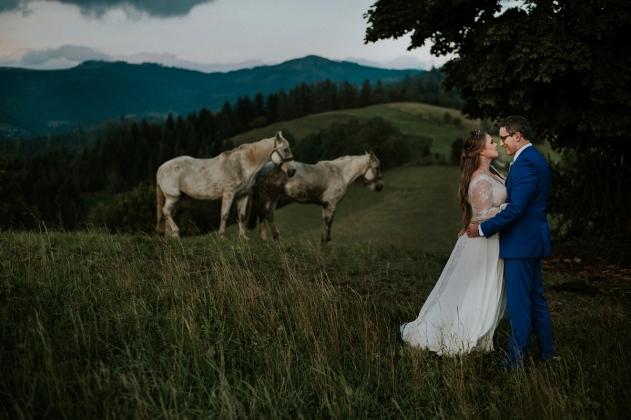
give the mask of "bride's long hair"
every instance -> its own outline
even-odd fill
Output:
[[[465,233],[472,217],[472,209],[468,199],[469,186],[472,174],[480,167],[480,152],[484,149],[486,134],[491,134],[484,130],[476,130],[468,133],[464,140],[460,163],[461,172],[459,188],[460,206],[463,213],[463,226],[458,236],[460,236]],[[498,175],[500,174],[491,166],[490,170]]]

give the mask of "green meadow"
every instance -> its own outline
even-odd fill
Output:
[[[495,351],[447,358],[403,345],[399,333],[400,324],[414,319],[438,278],[460,231],[461,215],[458,204],[458,166],[420,166],[414,163],[383,172],[384,190],[376,193],[359,183],[351,184],[332,225],[332,243],[320,244],[321,207],[291,203],[275,212],[282,241],[258,240],[258,230],[248,232],[249,240],[239,239],[236,226],[229,226],[227,241],[214,234],[167,239],[155,233],[116,236],[100,230],[80,232],[0,232],[0,419],[84,418],[359,419],[375,418],[432,419],[600,419],[631,418],[631,365],[626,354],[631,345],[631,287],[609,268],[594,276],[595,269],[556,270],[561,264],[580,266],[575,255],[556,256],[544,263],[544,283],[551,314],[557,360],[548,365],[529,358],[523,370],[508,374],[497,367],[507,345],[509,327],[504,319],[495,335]],[[287,128],[298,138],[345,118],[386,117],[406,135],[432,139],[435,149],[446,154],[453,139],[479,127],[481,122],[462,119],[458,129],[442,123],[445,111],[458,118],[458,111],[424,105],[402,103],[322,114],[247,133],[234,142],[267,137],[277,129]],[[528,349],[536,356],[534,337]]]

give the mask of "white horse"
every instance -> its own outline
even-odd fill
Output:
[[[186,156],[177,157],[162,164],[157,171],[156,180],[157,208],[157,229],[165,232],[166,236],[179,237],[179,229],[173,218],[182,192],[195,199],[209,200],[222,199],[221,216],[219,236],[225,239],[225,228],[232,202],[237,199],[239,235],[245,237],[244,224],[250,190],[254,185],[256,174],[269,160],[289,177],[293,176],[296,170],[289,145],[279,130],[274,137],[243,145],[209,159],[197,159]]]
[[[361,176],[365,184],[372,190],[377,192],[383,190],[383,182],[379,166],[379,159],[371,152],[364,155],[341,157],[332,161],[321,161],[314,165],[295,162],[296,168],[296,174],[290,180],[287,175],[270,165],[265,165],[257,177],[250,202],[248,220],[248,228],[252,230],[256,225],[257,216],[260,223],[260,239],[266,239],[265,220],[269,222],[274,239],[280,239],[280,234],[274,223],[274,212],[280,193],[295,201],[304,204],[318,204],[322,206],[322,231],[321,238],[322,242],[330,242],[330,231],[334,215],[338,205],[345,195],[348,185]]]

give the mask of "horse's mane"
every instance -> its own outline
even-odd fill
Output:
[[[317,162],[316,165],[329,166],[336,166],[341,163],[345,161],[362,157],[367,156],[365,155],[346,155],[348,156],[343,156],[335,159],[333,160],[325,160]]]
[[[264,141],[274,139],[273,137],[271,138],[263,139],[253,142],[249,142],[243,143],[238,146],[237,147],[230,150],[229,151],[229,152],[233,152],[238,151],[243,149],[247,149],[253,146],[255,146]]]
[[[245,153],[247,154],[249,150],[256,150],[262,147],[263,143],[267,141],[272,141],[275,139],[273,138],[262,139],[258,141],[254,142],[247,143],[243,143],[237,147],[227,151],[222,152],[219,156],[223,156],[223,158],[229,158],[234,153]]]

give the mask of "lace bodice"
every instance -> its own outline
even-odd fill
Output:
[[[494,216],[507,206],[505,202],[507,197],[507,192],[504,184],[492,176],[484,173],[474,177],[469,184],[468,199],[472,209],[472,221],[482,222]]]

